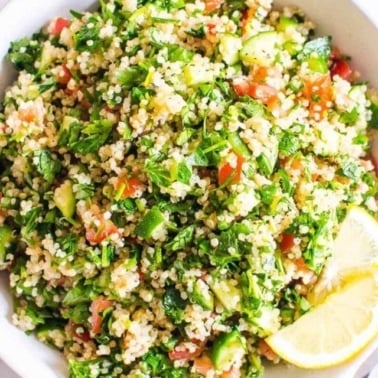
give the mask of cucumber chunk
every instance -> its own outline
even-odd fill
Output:
[[[193,288],[192,296],[191,298],[193,302],[199,305],[205,309],[205,310],[209,310],[212,311],[214,307],[214,297],[209,287],[203,280],[199,279],[194,283]]]
[[[279,41],[279,37],[277,32],[273,31],[267,31],[265,32],[261,32],[256,35],[251,37],[244,43],[242,48],[240,52],[240,57],[244,64],[248,65],[257,64],[265,66],[272,64],[275,59],[276,55],[278,51],[276,46]]]
[[[231,34],[224,34],[220,39],[219,47],[219,51],[221,55],[224,62],[229,65],[233,65],[239,61],[239,53],[242,47],[242,43],[241,38],[235,35]]]
[[[220,336],[215,340],[211,353],[211,358],[215,367],[216,371],[228,371],[234,364],[239,362],[243,357],[247,351],[245,338],[242,336],[238,330],[234,330],[229,333],[225,333]]]
[[[226,310],[234,312],[236,311],[240,311],[241,307],[241,291],[239,287],[234,286],[230,280],[223,280],[217,281],[213,280],[208,284],[216,297]]]
[[[146,239],[150,238],[155,230],[164,223],[165,219],[163,215],[159,209],[155,207],[152,208],[152,209],[148,211],[146,215],[144,217],[136,227],[135,231],[138,236],[142,238]]]
[[[72,218],[75,212],[76,203],[74,195],[73,190],[72,182],[69,180],[65,180],[60,186],[55,189],[53,198],[56,205],[66,219],[72,221]]]

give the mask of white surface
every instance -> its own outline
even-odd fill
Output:
[[[341,50],[354,58],[353,65],[360,70],[364,79],[368,79],[374,86],[378,88],[378,6],[375,0],[355,0],[368,15],[372,22],[368,22],[367,16],[358,11],[352,1],[344,0],[323,1],[313,0],[277,0],[278,4],[297,4],[316,22],[321,33],[332,35],[335,43]],[[0,357],[24,378],[62,378],[67,376],[64,360],[60,355],[38,342],[34,338],[25,336],[22,332],[11,325],[10,321],[11,305],[5,278],[1,273],[0,278]],[[54,0],[49,2],[38,0],[12,0],[0,13],[0,58],[5,55],[10,41],[32,33],[45,23],[49,19],[58,15],[67,15],[70,9],[83,9],[93,4],[94,0]],[[306,372],[292,368],[281,368],[267,369],[266,378],[346,378],[353,377],[360,366],[378,345],[378,339],[374,344],[360,356],[358,360],[338,368],[314,372]],[[0,93],[12,77],[9,65],[1,62],[0,71]],[[14,374],[4,368],[0,360],[0,378],[15,378]],[[7,1],[0,0],[0,10]],[[378,356],[371,361],[378,362]]]

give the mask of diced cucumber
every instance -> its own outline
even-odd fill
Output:
[[[202,66],[197,64],[190,64],[186,66],[185,67],[183,71],[185,83],[189,86],[196,86],[200,84],[209,83],[213,81],[214,79],[214,74],[213,72],[208,70],[206,66]]]
[[[4,225],[0,227],[0,264],[4,262],[6,256],[7,250],[11,243],[13,239],[13,232],[8,226]]]
[[[374,94],[369,94],[368,97],[370,101],[370,106],[369,108],[371,112],[371,117],[369,121],[369,126],[373,128],[378,129],[378,93],[372,93]]]
[[[295,28],[298,26],[298,22],[296,19],[284,16],[280,16],[279,21],[276,28],[277,28],[278,31],[284,32],[290,28]]]
[[[278,50],[276,46],[279,41],[279,37],[277,32],[273,31],[265,31],[251,37],[244,43],[240,53],[240,56],[244,64],[249,65],[253,64],[257,64],[265,66],[272,64],[275,59]]]
[[[48,66],[52,63],[53,59],[53,54],[52,50],[54,47],[48,42],[44,44],[42,49],[40,62],[39,65],[39,72],[41,72],[45,71]]]
[[[214,297],[209,287],[203,280],[199,279],[194,283],[192,295],[191,299],[197,304],[201,306],[206,310],[208,310],[212,311],[214,307]]]
[[[72,182],[69,180],[65,180],[60,186],[55,189],[53,198],[56,205],[63,215],[67,220],[72,221],[72,218],[75,212],[76,203],[74,194],[73,189]]]
[[[138,236],[145,239],[150,238],[155,230],[164,223],[165,219],[163,214],[161,212],[157,207],[153,207],[152,209],[148,211],[144,217],[137,225],[135,231]]]
[[[226,310],[233,312],[240,311],[241,307],[241,292],[240,288],[236,286],[229,280],[212,280],[208,283],[211,289],[220,303],[221,303]]]
[[[242,43],[241,38],[235,35],[231,34],[224,34],[220,39],[219,47],[219,51],[222,56],[224,62],[229,65],[233,65],[239,61],[239,53],[242,47]]]
[[[328,65],[327,60],[320,56],[310,56],[307,60],[308,66],[311,71],[316,72],[323,74],[327,73],[328,71]]]
[[[211,358],[215,368],[219,372],[226,371],[230,369],[234,364],[238,362],[243,358],[247,351],[245,338],[242,336],[238,330],[234,330],[229,333],[225,333],[220,336],[215,340],[211,353]]]

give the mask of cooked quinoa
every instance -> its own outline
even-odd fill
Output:
[[[377,211],[375,169],[368,157],[368,130],[377,119],[377,105],[370,102],[365,84],[332,45],[331,37],[314,37],[314,26],[298,8],[274,9],[271,0],[224,1],[140,0],[102,0],[98,12],[79,13],[72,11],[72,19],[57,18],[35,35],[12,43],[7,56],[19,72],[16,81],[6,90],[0,111],[0,268],[8,270],[14,301],[13,323],[62,351],[67,359],[71,377],[159,377],[164,378],[207,377],[262,377],[264,360],[280,361],[263,342],[265,338],[311,309],[306,295],[321,273],[346,210],[352,205],[360,205],[373,214]]]

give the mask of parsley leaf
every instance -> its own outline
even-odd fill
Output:
[[[61,163],[53,158],[49,150],[45,150],[35,151],[34,158],[34,162],[36,165],[37,170],[43,177],[49,185],[54,181],[56,174],[60,172],[61,168]]]

